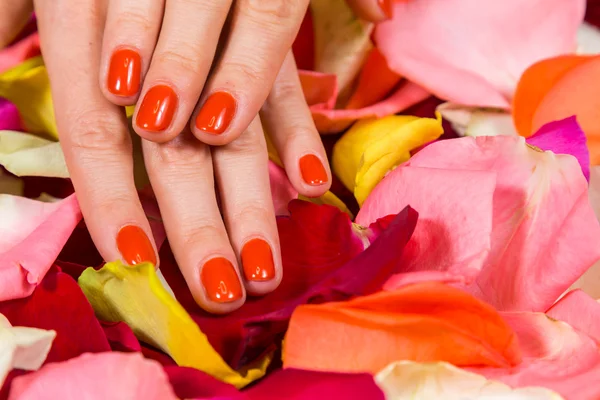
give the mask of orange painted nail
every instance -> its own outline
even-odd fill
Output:
[[[151,88],[144,97],[138,111],[136,121],[137,126],[148,131],[156,132],[166,130],[170,125],[178,104],[178,99],[176,94],[169,86],[163,85],[158,85]]]
[[[302,157],[299,162],[301,174],[304,181],[308,184],[313,186],[317,186],[326,183],[328,179],[327,173],[321,161],[316,155],[309,154]]]
[[[218,303],[232,302],[242,298],[242,287],[233,265],[226,259],[221,257],[211,259],[204,264],[201,273],[201,280],[207,296],[209,300]]]
[[[247,242],[244,246],[242,250],[241,256],[244,273],[247,281],[268,281],[274,278],[275,274],[275,270],[271,248],[267,242],[261,239],[255,238]]]
[[[111,58],[107,80],[107,87],[108,91],[115,95],[125,97],[134,96],[138,91],[140,87],[141,73],[141,56],[135,51],[127,49],[122,49],[114,52]]]
[[[387,18],[391,19],[393,16],[393,1],[395,0],[379,0],[377,1],[382,11],[383,11]]]
[[[233,118],[236,111],[236,102],[233,96],[226,92],[215,92],[209,96],[200,110],[196,118],[195,123],[197,128],[208,133],[218,135],[225,132]]]
[[[154,249],[150,240],[144,231],[140,227],[133,225],[128,225],[121,228],[117,234],[116,241],[118,249],[125,262],[130,265],[135,265],[144,262],[149,262],[156,265],[157,261],[156,255]]]

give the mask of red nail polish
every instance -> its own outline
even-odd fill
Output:
[[[214,302],[219,303],[233,302],[241,298],[243,294],[241,284],[237,274],[232,264],[226,259],[222,257],[217,257],[209,260],[203,265],[201,272],[201,281],[208,299]]]
[[[300,170],[303,180],[308,184],[314,186],[322,185],[328,181],[327,173],[320,159],[316,156],[312,154],[307,154],[301,158],[299,162]]]
[[[178,103],[178,99],[176,94],[173,89],[165,85],[157,85],[148,90],[143,99],[137,113],[136,123],[138,127],[148,131],[155,132],[163,131],[169,127],[176,111]]]
[[[233,96],[226,92],[215,92],[208,97],[197,115],[195,122],[197,128],[208,133],[218,135],[226,131],[230,124],[234,116],[236,109],[236,102]]]
[[[117,96],[128,97],[136,95],[140,87],[141,73],[141,57],[136,51],[127,49],[121,49],[114,52],[111,58],[109,68],[107,80],[107,87],[108,91]]]

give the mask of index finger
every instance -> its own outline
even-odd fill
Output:
[[[102,30],[104,19],[102,8],[97,0],[57,0],[52,2],[38,0],[36,6],[42,48],[51,84],[57,125],[62,148],[83,214],[93,240],[104,259],[110,261],[120,259],[129,265],[145,261],[157,264],[156,248],[151,238],[151,231],[138,197],[133,178],[132,146],[124,110],[110,103],[103,95],[98,84]]]

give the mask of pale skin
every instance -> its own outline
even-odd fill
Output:
[[[302,92],[295,63],[290,49],[308,6],[309,0],[35,0],[0,1],[0,49],[7,45],[26,23],[35,8],[43,55],[50,79],[60,142],[86,223],[97,248],[105,260],[121,260],[129,264],[152,260],[159,266],[158,251],[133,181],[132,143],[123,106],[136,105],[131,126],[141,138],[145,163],[175,258],[196,302],[209,312],[224,313],[240,308],[248,295],[262,295],[274,290],[282,279],[282,263],[268,175],[268,157],[262,126],[268,130],[291,182],[300,194],[310,197],[322,196],[330,187],[331,176],[325,152]],[[359,16],[374,21],[386,18],[378,0],[347,0]]]

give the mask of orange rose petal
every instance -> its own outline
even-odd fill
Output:
[[[547,59],[534,64],[524,72],[518,84],[513,101],[513,116],[516,128],[521,136],[528,137],[536,132],[533,128],[533,118],[538,107],[552,87],[574,68],[590,60],[590,56],[566,55]]]
[[[574,67],[552,86],[537,108],[532,120],[532,132],[536,131],[546,123],[576,115],[578,122],[585,133],[588,140],[590,153],[590,161],[592,165],[600,165],[600,153],[597,142],[600,138],[600,85],[600,56],[586,58],[585,61]]]
[[[371,105],[385,98],[400,81],[403,78],[395,72],[390,70],[386,60],[376,47],[370,53],[361,71],[356,89],[349,100],[346,109],[357,109]]]
[[[461,290],[439,283],[428,282],[407,286],[395,291],[382,292],[340,303],[330,303],[319,305],[304,305],[297,308],[292,316],[285,341],[283,358],[285,367],[338,372],[364,372],[375,373],[393,361],[408,360],[423,362],[446,361],[458,366],[472,365],[509,366],[518,364],[521,360],[521,353],[514,333],[493,308]]]

